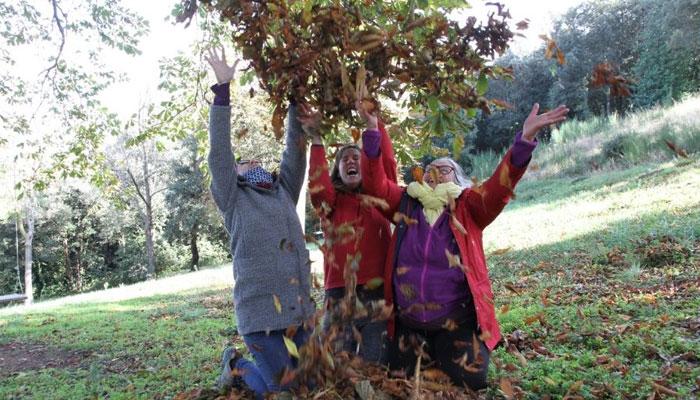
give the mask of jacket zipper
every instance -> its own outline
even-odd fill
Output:
[[[430,245],[431,239],[433,232],[433,226],[430,226],[423,254],[424,260],[423,267],[421,275],[420,290],[420,297],[423,304],[425,304],[425,278],[427,273],[428,261],[428,250]],[[426,322],[425,309],[423,309],[422,313],[422,322]]]

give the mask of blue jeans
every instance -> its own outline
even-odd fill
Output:
[[[240,358],[234,367],[243,372],[242,377],[248,387],[254,391],[257,399],[263,399],[265,394],[277,392],[288,389],[289,387],[280,385],[279,380],[285,368],[294,369],[297,364],[296,359],[289,355],[283,339],[285,330],[278,330],[269,332],[257,332],[242,336],[254,361]],[[300,327],[292,339],[299,349],[308,340],[310,332]]]

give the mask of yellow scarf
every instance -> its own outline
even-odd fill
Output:
[[[416,199],[422,204],[425,217],[431,226],[434,224],[441,214],[444,208],[449,202],[450,198],[456,199],[464,189],[452,182],[440,183],[433,189],[425,182],[419,183],[414,181],[408,185],[407,190],[408,195]]]

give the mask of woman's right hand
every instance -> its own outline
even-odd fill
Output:
[[[216,49],[208,49],[208,56],[203,56],[211,66],[215,74],[218,84],[224,84],[229,82],[234,79],[235,69],[240,60],[236,60],[232,66],[229,66],[226,61],[225,51],[223,47],[220,48],[221,54],[220,56]]]

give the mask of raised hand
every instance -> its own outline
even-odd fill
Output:
[[[360,117],[366,124],[366,129],[371,130],[376,130],[378,126],[378,119],[374,112],[367,111],[369,104],[373,105],[370,101],[359,99],[355,103],[356,109]]]
[[[551,124],[564,121],[569,110],[566,106],[561,105],[554,109],[542,114],[538,115],[539,108],[539,104],[535,103],[531,111],[523,125],[523,129],[522,138],[528,141],[533,141],[540,129]]]
[[[227,65],[224,47],[220,47],[221,55],[219,55],[216,49],[207,49],[208,55],[204,56],[205,60],[209,63],[214,71],[218,84],[222,84],[230,82],[233,78],[235,73],[235,68],[240,60],[236,60],[232,66]]]
[[[298,113],[297,118],[306,134],[312,139],[312,143],[317,144],[321,144],[320,133],[319,135],[318,128],[320,124],[321,116],[319,112],[312,109],[308,104],[299,101],[298,106]]]

